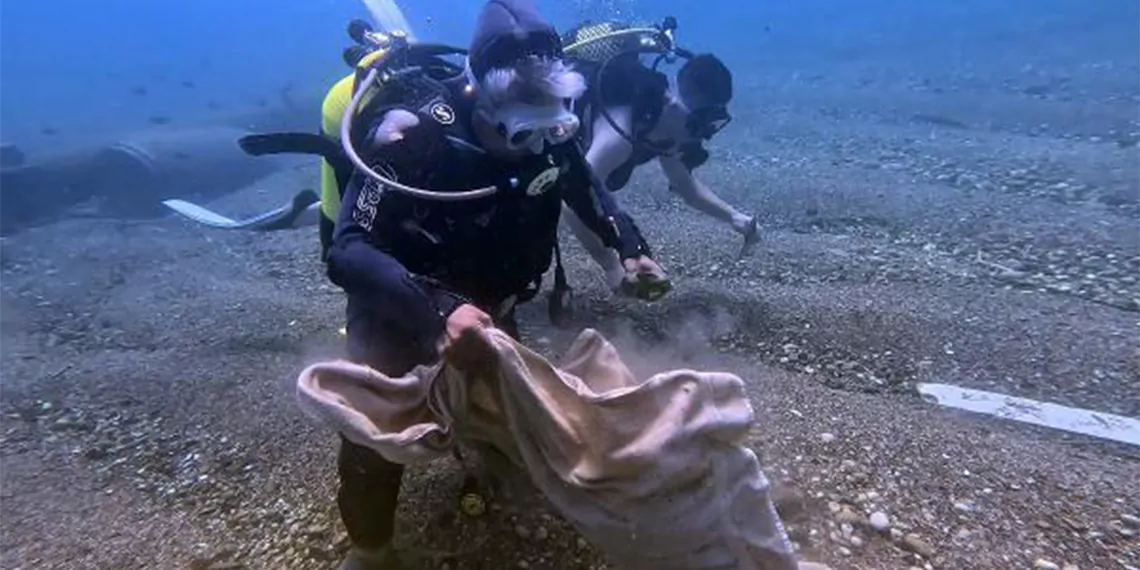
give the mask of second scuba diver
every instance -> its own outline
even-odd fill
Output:
[[[694,54],[674,45],[672,36],[677,22],[669,17],[662,26],[639,28],[616,22],[585,23],[567,32],[562,38],[572,62],[587,76],[590,93],[578,102],[588,160],[597,176],[614,192],[626,186],[635,168],[657,158],[672,190],[694,208],[728,224],[745,238],[741,254],[746,255],[759,239],[757,217],[744,214],[728,204],[692,174],[710,158],[703,145],[732,120],[726,108],[733,95],[732,74],[722,61],[710,54]],[[565,219],[569,227],[605,273],[607,284],[614,289],[622,283],[624,272],[620,261],[579,217],[568,211]],[[676,77],[676,86],[670,86],[669,78],[658,69],[661,62],[679,57],[685,60]],[[651,67],[642,63],[642,55],[657,56]]]
[[[378,46],[360,57],[340,133],[349,167],[340,162],[341,173],[350,175],[327,247],[327,275],[347,293],[347,330],[349,358],[395,377],[442,357],[458,367],[476,366],[490,348],[482,330],[494,325],[517,337],[515,307],[533,296],[556,251],[558,228],[563,202],[622,259],[629,281],[648,296],[663,294],[669,286],[635,225],[593,177],[575,137],[579,122],[568,105],[585,91],[584,78],[564,63],[560,38],[528,0],[491,0],[484,6],[463,70],[442,56],[463,51],[428,45],[407,45],[399,35],[362,31],[363,38]],[[391,569],[393,524],[403,467],[342,438],[339,459],[339,508],[353,546],[340,570]]]

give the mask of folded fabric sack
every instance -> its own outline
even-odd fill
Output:
[[[481,374],[465,374],[446,365],[420,367],[400,379],[388,377],[370,368],[343,361],[317,363],[304,370],[298,380],[297,399],[306,413],[358,444],[372,448],[391,461],[413,465],[448,455],[458,442],[492,446],[524,470],[556,510],[615,565],[625,570],[795,570],[797,566],[789,541],[768,494],[770,488],[754,453],[742,444],[754,417],[741,377],[725,373],[674,369],[638,382],[623,362],[615,348],[593,329],[583,330],[558,367],[497,329],[488,331],[497,360]]]

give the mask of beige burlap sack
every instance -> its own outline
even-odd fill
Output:
[[[496,329],[490,335],[499,361],[485,374],[469,377],[449,367],[422,367],[401,378],[390,378],[371,369],[341,361],[314,364],[304,371],[298,381],[298,399],[303,410],[354,442],[376,450],[393,462],[413,464],[447,455],[457,439],[493,445],[520,466],[560,514],[622,570],[794,570],[797,566],[787,537],[768,495],[768,484],[753,452],[742,444],[754,417],[741,378],[727,373],[674,370],[637,381],[614,349],[597,331],[587,329],[580,335],[558,367]]]

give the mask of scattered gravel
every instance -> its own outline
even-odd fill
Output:
[[[533,347],[555,355],[582,326],[597,327],[619,343],[638,372],[683,366],[732,370],[747,380],[758,420],[750,440],[774,485],[774,498],[801,555],[842,568],[1140,568],[1140,483],[1136,450],[934,408],[914,396],[918,381],[949,382],[1135,416],[1140,414],[1140,357],[1135,344],[1140,292],[1137,128],[1126,118],[1109,132],[1119,97],[1097,107],[1098,134],[1058,132],[1062,125],[984,128],[966,112],[917,108],[939,98],[931,81],[905,81],[915,93],[892,118],[858,105],[882,104],[871,85],[851,98],[826,100],[826,78],[801,77],[765,107],[743,108],[700,175],[730,200],[762,215],[766,237],[753,258],[736,260],[737,240],[725,226],[695,215],[671,196],[656,169],[639,172],[621,199],[633,212],[677,285],[668,299],[652,305],[609,296],[576,243],[563,248],[578,295],[579,320],[566,331],[547,326],[541,301],[523,309],[524,338]],[[4,371],[4,397],[0,403],[0,458],[5,468],[0,566],[18,568],[328,569],[349,545],[335,509],[335,438],[296,410],[291,384],[304,363],[339,355],[342,297],[322,276],[313,231],[257,235],[207,231],[173,219],[141,224],[81,219],[7,238],[0,245],[0,362]],[[496,498],[481,517],[467,517],[456,508],[463,473],[449,460],[408,472],[399,515],[398,542],[415,569],[607,569],[588,544],[530,493]],[[1079,87],[1036,74],[999,87],[1009,106],[1076,114]],[[275,176],[268,192],[240,192],[214,205],[237,216],[280,201],[316,175],[309,169]],[[959,77],[959,91],[981,90],[978,78]]]

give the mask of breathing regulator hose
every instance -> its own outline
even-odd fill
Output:
[[[380,56],[380,60],[372,65],[345,109],[340,121],[340,141],[345,154],[351,163],[362,172],[385,187],[422,199],[440,201],[466,201],[490,196],[498,192],[499,188],[492,186],[457,192],[441,192],[412,187],[401,183],[376,171],[362,160],[353,144],[352,133],[356,115],[364,98],[380,81],[380,68],[398,52],[405,52],[409,47],[405,35],[397,31],[387,35],[376,34],[369,29],[355,29],[350,26],[350,35],[360,43],[366,41],[376,47],[387,49],[388,52]]]

